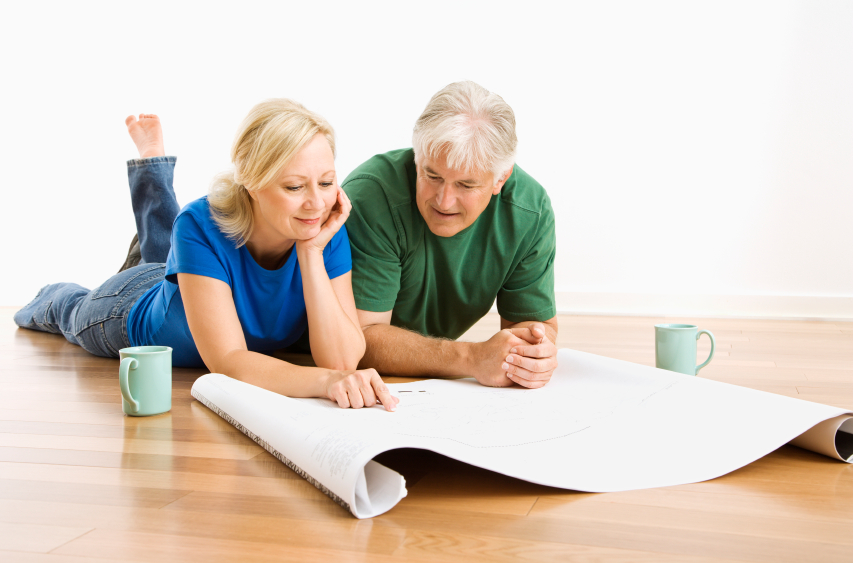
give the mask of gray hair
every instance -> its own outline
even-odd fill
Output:
[[[415,124],[412,142],[417,163],[425,156],[432,159],[445,154],[447,167],[458,170],[490,171],[496,178],[510,169],[515,161],[517,138],[515,130],[515,116],[510,106],[498,95],[471,81],[451,83],[434,95]]]

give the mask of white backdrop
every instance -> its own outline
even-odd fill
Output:
[[[449,82],[469,78],[502,95],[516,111],[520,136],[519,163],[548,189],[558,218],[556,276],[559,309],[570,312],[853,318],[853,2],[804,2],[378,2],[254,2],[22,3],[2,8],[2,154],[5,185],[0,305],[23,305],[47,282],[73,281],[92,288],[119,268],[134,230],[123,161],[136,155],[123,123],[128,113],[157,112],[164,123],[166,151],[177,156],[176,189],[181,205],[206,193],[211,176],[228,165],[228,152],[236,126],[254,103],[270,97],[292,97],[328,118],[338,131],[338,171],[341,178],[370,155],[409,145],[412,125],[431,95]]]

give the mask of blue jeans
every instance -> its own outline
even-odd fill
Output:
[[[64,335],[68,341],[95,355],[107,357],[119,357],[118,350],[130,346],[127,330],[127,318],[133,305],[149,289],[165,278],[165,260],[169,252],[172,225],[179,209],[172,187],[176,157],[156,157],[128,161],[128,177],[141,254],[140,264],[113,276],[92,292],[74,283],[60,283],[48,285],[41,289],[35,299],[14,315],[14,320],[19,327]]]

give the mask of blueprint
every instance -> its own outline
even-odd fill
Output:
[[[358,518],[374,517],[392,508],[406,496],[404,477],[372,460],[378,453],[399,448],[419,448],[431,450],[473,465],[543,485],[592,492],[604,492],[675,485],[711,479],[733,471],[790,442],[850,462],[849,442],[853,434],[853,413],[841,409],[566,349],[558,351],[559,366],[549,384],[539,390],[482,387],[474,379],[426,381],[388,385],[401,402],[392,414],[378,406],[370,409],[341,409],[326,399],[291,399],[215,373],[201,377],[193,386],[192,395],[238,428]]]

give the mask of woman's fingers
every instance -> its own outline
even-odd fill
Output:
[[[343,190],[338,186],[337,203],[337,209],[332,212],[329,219],[333,221],[335,226],[335,232],[343,225],[349,216],[352,206],[350,201]]]
[[[341,408],[349,408],[350,406],[349,396],[343,386],[339,386],[332,394],[333,398]]]
[[[349,215],[352,208],[352,205],[350,200],[344,191],[339,187],[338,190],[338,200],[341,205],[341,213],[345,220]]]
[[[387,412],[394,411],[400,400],[392,395],[374,368],[365,370],[359,370],[344,376],[334,384],[331,397],[342,408],[366,408],[373,407],[380,401]]]
[[[381,378],[375,370],[371,369],[372,373],[371,378],[371,385],[376,394],[386,411],[391,412],[396,410],[399,399],[391,394],[387,387],[381,379]]]
[[[324,223],[320,233],[314,238],[322,240],[324,245],[338,232],[340,228],[345,222],[349,216],[352,206],[346,195],[340,187],[338,187],[337,203]]]
[[[365,402],[360,389],[357,387],[348,391],[350,407],[355,409],[359,409],[365,406]]]

